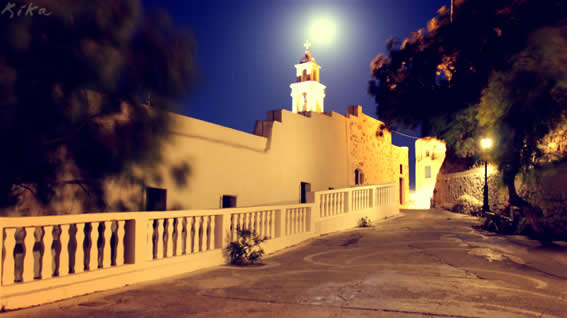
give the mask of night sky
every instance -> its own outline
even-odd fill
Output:
[[[450,0],[363,0],[323,1],[295,0],[280,1],[269,0],[213,1],[196,0],[184,1],[162,0],[142,0],[146,8],[161,8],[167,10],[177,26],[191,30],[195,37],[200,78],[189,98],[181,104],[178,113],[251,133],[256,120],[265,119],[267,111],[284,108],[291,111],[290,83],[295,82],[295,67],[306,50],[302,44],[308,39],[312,42],[311,53],[322,67],[320,81],[326,86],[325,111],[333,111],[344,114],[347,106],[357,104],[362,105],[365,113],[376,117],[375,102],[367,93],[367,89],[370,72],[369,64],[378,53],[385,53],[384,44],[388,38],[394,36],[403,40],[412,32],[424,27],[427,21],[436,15],[436,11],[443,5],[450,6]],[[324,42],[311,35],[311,25],[319,19],[324,19],[335,25],[336,31],[332,40]],[[413,189],[413,167],[414,159],[412,139],[393,134],[393,144],[410,147],[410,174]]]

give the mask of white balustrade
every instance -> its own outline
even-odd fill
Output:
[[[385,185],[365,186],[314,192],[314,203],[271,206],[192,211],[101,213],[38,217],[0,218],[0,233],[2,237],[1,286],[10,289],[13,284],[32,284],[49,279],[63,281],[80,272],[85,279],[105,278],[104,274],[90,275],[94,272],[102,272],[113,267],[137,265],[141,268],[150,263],[163,261],[166,267],[168,257],[197,257],[202,252],[203,257],[208,257],[206,252],[226,247],[229,242],[236,239],[238,230],[247,229],[271,240],[305,239],[301,235],[321,230],[318,223],[327,218],[333,218],[332,224],[341,225],[342,217],[355,218],[359,215],[348,216],[352,213],[372,213],[371,208],[388,213],[395,213],[397,189],[394,184]],[[79,281],[83,278],[79,278],[67,282]]]

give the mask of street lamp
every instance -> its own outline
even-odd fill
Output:
[[[485,160],[485,180],[483,196],[483,206],[482,208],[483,212],[487,212],[489,210],[488,195],[487,173],[487,160]],[[484,152],[485,151],[489,150],[492,146],[492,139],[488,138],[482,138],[480,142],[481,148]]]

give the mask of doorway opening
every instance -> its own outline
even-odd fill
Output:
[[[300,203],[307,203],[306,193],[311,192],[311,184],[306,182],[301,182],[300,189],[301,193],[300,198]]]

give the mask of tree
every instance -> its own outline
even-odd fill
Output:
[[[159,11],[145,16],[138,0],[62,1],[39,0],[27,3],[23,2],[0,15],[0,135],[3,151],[0,160],[0,208],[11,207],[30,192],[43,206],[51,203],[58,188],[72,187],[83,193],[87,210],[101,209],[105,205],[103,180],[126,172],[135,163],[156,161],[160,159],[159,149],[169,125],[167,111],[171,110],[177,100],[188,93],[195,77],[194,45],[190,34],[175,28],[165,13]],[[146,102],[151,95],[151,104]]]
[[[558,123],[567,110],[565,101],[566,89],[567,30],[564,4],[558,1],[515,0],[476,1],[455,1],[455,11],[452,24],[447,8],[441,8],[438,16],[428,22],[427,31],[420,30],[404,41],[399,48],[391,47],[388,56],[378,55],[371,65],[372,78],[368,92],[376,98],[378,116],[392,125],[415,127],[421,125],[424,133],[445,139],[448,145],[461,157],[479,156],[477,142],[480,136],[491,134],[498,142],[489,159],[497,163],[503,174],[503,180],[508,189],[510,204],[525,208],[533,221],[538,211],[517,194],[514,183],[515,177],[520,171],[532,168],[538,163],[538,141]]]

